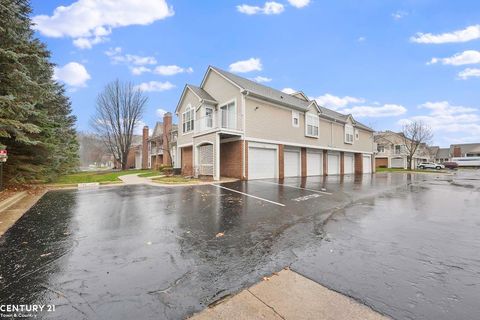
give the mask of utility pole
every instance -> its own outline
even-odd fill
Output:
[[[1,151],[0,149],[0,191],[4,190],[3,189],[3,166],[6,161],[7,161],[8,157],[8,153],[6,149],[2,149]]]

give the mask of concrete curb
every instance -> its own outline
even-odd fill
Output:
[[[22,191],[22,192],[17,193],[12,196],[1,202],[0,203],[0,212],[2,212],[6,210],[22,199],[27,195],[27,192],[26,191]]]

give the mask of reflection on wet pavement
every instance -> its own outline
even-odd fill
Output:
[[[280,182],[289,186],[254,182],[239,182],[224,184],[227,188],[286,205],[281,206],[210,185],[175,188],[128,186],[95,190],[50,192],[0,239],[0,299],[1,303],[52,304],[57,305],[55,313],[43,313],[42,317],[50,319],[82,319],[86,318],[135,319],[184,318],[218,299],[255,283],[262,277],[289,265],[295,270],[325,285],[362,301],[379,311],[400,319],[469,319],[480,313],[476,301],[480,293],[480,218],[477,211],[480,206],[480,174],[470,172],[451,176],[432,174],[380,174],[369,176],[290,178]],[[311,192],[325,187],[331,195]]]

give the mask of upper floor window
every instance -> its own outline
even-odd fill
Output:
[[[359,140],[359,130],[357,129],[355,129],[355,140]]]
[[[403,146],[400,145],[395,145],[394,148],[394,153],[396,154],[400,154],[402,149],[401,147]]]
[[[299,118],[300,116],[298,111],[293,111],[292,109],[292,126],[295,127],[299,127]]]
[[[385,147],[381,145],[378,145],[377,147],[377,151],[380,153],[384,153],[385,151]]]
[[[354,134],[354,130],[353,126],[349,125],[345,125],[345,143],[352,144],[353,144]]]
[[[234,101],[220,107],[221,117],[221,127],[223,128],[232,129],[236,129],[236,108],[235,101]]]
[[[318,137],[319,135],[319,118],[316,114],[306,113],[306,136],[314,137]]]
[[[194,130],[194,118],[195,112],[191,105],[189,105],[191,104],[187,105],[186,111],[182,114],[182,123],[183,133],[188,133]]]
[[[207,128],[212,128],[213,126],[213,108],[209,107],[205,107],[205,116],[206,122],[205,124]]]

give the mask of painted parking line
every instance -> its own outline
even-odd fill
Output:
[[[306,188],[298,187],[285,184],[273,183],[275,182],[259,181],[256,180],[252,182],[254,182],[269,184],[277,185],[282,186],[298,189],[303,190],[314,192],[322,194],[331,195],[332,193],[322,191]],[[251,182],[253,181],[249,181]]]
[[[223,189],[241,194],[245,196],[251,197],[259,200],[274,204],[280,206],[286,206],[283,204],[279,203],[266,199],[262,198],[249,194],[245,193],[232,189],[215,184],[213,184],[211,185],[222,189]]]

